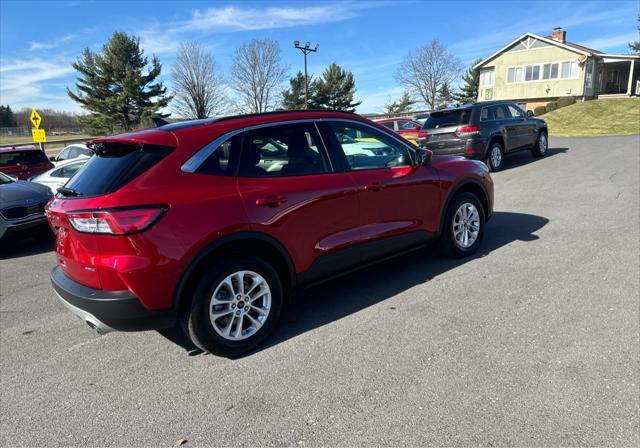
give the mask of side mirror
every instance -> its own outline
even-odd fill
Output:
[[[531,110],[527,110],[526,112],[526,116],[527,118],[535,116],[534,115],[534,114]]]
[[[56,160],[56,156],[50,156],[49,159],[50,161],[55,162]]]
[[[419,147],[417,151],[416,152],[416,164],[420,166],[425,166],[430,164],[431,162],[432,155],[432,151],[422,147]]]

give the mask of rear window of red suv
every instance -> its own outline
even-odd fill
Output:
[[[424,124],[423,129],[434,129],[452,126],[464,125],[469,123],[471,113],[471,109],[456,109],[452,110],[445,110],[431,113],[429,117]]]
[[[72,190],[75,195],[86,197],[102,195],[116,191],[149,169],[171,152],[174,148],[165,146],[153,145],[141,145],[134,143],[118,143],[98,143],[92,148],[97,152],[65,186],[67,190]]]
[[[32,150],[28,151],[18,151],[4,152],[0,153],[0,166],[15,166],[18,164],[33,164],[44,163],[48,162],[48,159],[44,153],[44,152],[36,150]]]

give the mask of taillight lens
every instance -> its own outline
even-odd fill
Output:
[[[100,234],[125,235],[140,232],[147,229],[156,222],[167,211],[167,206],[147,206],[143,207],[70,212],[69,211],[66,215],[73,228],[78,232]]]
[[[461,137],[479,134],[481,129],[480,126],[472,125],[464,125],[466,126],[461,126],[457,127],[455,132],[457,136]]]
[[[428,134],[428,132],[426,131],[420,131],[418,134],[418,138],[425,138]]]

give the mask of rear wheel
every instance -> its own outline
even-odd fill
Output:
[[[533,155],[537,157],[542,157],[547,154],[548,146],[548,140],[546,132],[540,132],[537,139],[536,143],[532,150]]]
[[[282,308],[283,300],[282,286],[277,273],[268,263],[258,257],[244,256],[213,265],[202,275],[196,288],[190,307],[183,317],[183,325],[193,343],[198,347],[213,354],[229,357],[236,357],[258,346],[271,332],[275,326]]]
[[[455,197],[448,208],[440,241],[440,247],[445,254],[454,257],[466,257],[475,253],[480,245],[484,231],[485,217],[485,213],[481,203],[477,197],[472,193],[464,192]]]
[[[504,152],[502,147],[499,142],[492,142],[487,153],[486,159],[486,163],[489,168],[492,172],[500,171],[503,166]]]

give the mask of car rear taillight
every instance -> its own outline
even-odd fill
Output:
[[[429,134],[428,133],[427,131],[420,131],[418,134],[418,138],[427,138],[425,137]]]
[[[467,136],[479,134],[481,129],[480,126],[472,125],[463,125],[465,126],[461,126],[457,127],[455,132],[458,137],[465,137]]]
[[[123,235],[140,232],[147,229],[157,221],[166,211],[168,207],[155,205],[142,207],[100,210],[86,210],[66,213],[67,218],[75,230],[85,233]]]

